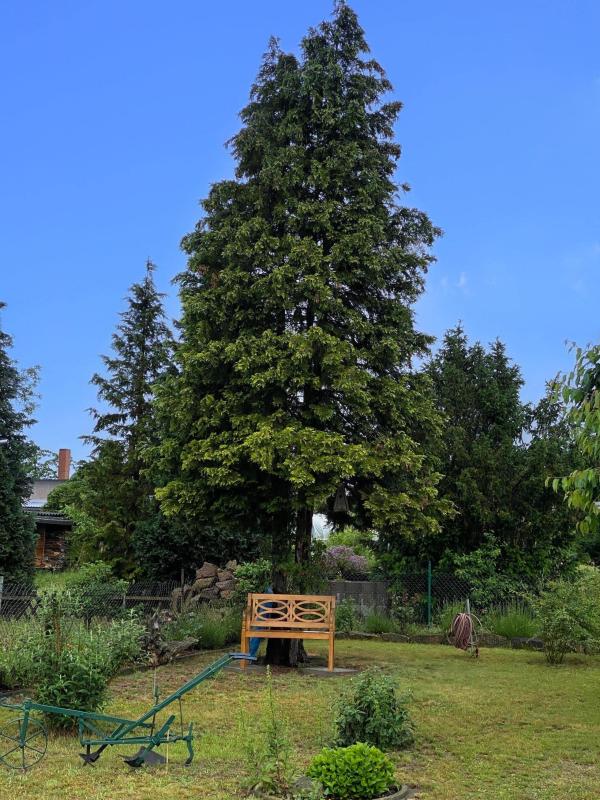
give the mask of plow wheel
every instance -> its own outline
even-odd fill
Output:
[[[0,728],[0,763],[9,768],[26,770],[34,766],[44,757],[47,747],[47,732],[42,723],[30,717],[27,722],[27,726],[23,736],[21,736],[21,729],[24,718],[15,718]]]

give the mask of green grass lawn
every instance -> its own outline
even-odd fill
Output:
[[[600,658],[571,656],[563,667],[547,667],[540,653],[484,648],[478,661],[449,647],[348,640],[337,643],[339,666],[379,664],[397,675],[401,687],[413,690],[412,712],[417,728],[417,741],[410,750],[394,754],[399,781],[419,786],[419,797],[429,800],[497,799],[518,800],[562,798],[591,800],[600,796]],[[11,774],[0,767],[0,797],[39,800],[105,800],[166,800],[193,799],[228,800],[238,796],[239,779],[243,774],[243,745],[239,724],[241,711],[251,715],[257,710],[265,675],[226,672],[189,694],[183,710],[187,719],[196,722],[196,760],[190,768],[183,767],[184,753],[178,744],[170,748],[168,766],[134,771],[124,764],[115,750],[104,755],[93,768],[79,761],[77,741],[61,737],[51,737],[46,758],[27,774]],[[274,676],[277,701],[291,728],[298,774],[330,736],[331,704],[345,678],[322,679],[297,673]],[[113,681],[110,712],[135,717],[151,704],[151,672],[139,672]],[[159,669],[159,683],[163,697],[216,657],[214,652]],[[320,651],[320,642],[309,649]]]

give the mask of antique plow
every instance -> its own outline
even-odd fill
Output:
[[[28,699],[17,705],[0,701],[0,707],[15,711],[18,715],[0,728],[0,762],[10,768],[25,770],[34,766],[44,757],[47,747],[47,733],[45,725],[31,713],[57,714],[78,720],[79,741],[86,751],[80,754],[86,764],[94,764],[108,746],[138,745],[140,750],[132,756],[124,757],[125,762],[133,767],[164,763],[166,759],[154,750],[162,745],[182,741],[186,743],[188,754],[185,764],[190,765],[194,756],[193,743],[194,735],[192,722],[185,730],[181,713],[181,698],[205,680],[213,676],[232,661],[255,661],[253,657],[239,653],[229,653],[211,664],[159,703],[155,693],[155,705],[137,719],[133,720],[86,711],[41,704]],[[180,724],[178,732],[171,730],[177,716],[171,713],[160,725],[156,725],[156,716],[175,701],[180,703]]]

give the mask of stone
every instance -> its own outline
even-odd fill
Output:
[[[347,634],[347,638],[351,639],[362,640],[375,640],[379,639],[379,635],[377,634],[358,631],[352,631]]]
[[[383,633],[379,636],[383,641],[394,642],[407,642],[411,639],[407,635],[391,632],[387,633]]]
[[[510,641],[512,648],[519,649],[523,649],[544,650],[544,642],[540,639],[524,637],[513,637]]]
[[[215,584],[215,585],[219,592],[228,591],[235,589],[235,583],[236,583],[234,579],[228,579],[230,580],[220,581]]]
[[[210,562],[204,562],[202,566],[196,570],[196,579],[201,579],[211,577],[216,577],[218,572],[218,567]]]
[[[219,597],[219,590],[216,585],[208,588],[204,589],[200,592],[199,597],[205,599],[209,600],[211,599],[215,599]]]
[[[221,598],[225,600],[229,600],[232,599],[235,594],[235,590],[222,590],[220,594]]]
[[[192,593],[197,594],[201,591],[213,585],[216,581],[216,577],[209,577],[205,578],[201,578],[196,580],[192,586]]]
[[[231,560],[227,562],[225,566],[225,570],[227,570],[233,573],[234,573],[239,563],[235,560]]]
[[[181,600],[182,592],[181,588],[177,588],[172,591],[171,596],[171,609],[176,610],[181,606]]]
[[[218,580],[220,582],[228,581],[234,579],[234,576],[232,572],[226,569],[224,570],[219,570],[217,574]]]

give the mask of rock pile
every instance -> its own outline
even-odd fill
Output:
[[[196,570],[195,579],[193,583],[174,590],[171,596],[171,608],[177,611],[187,608],[191,609],[207,601],[214,600],[230,600],[235,594],[236,580],[234,574],[237,567],[237,561],[233,560],[226,563],[225,568],[220,568],[216,565],[205,561],[202,566]]]

